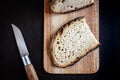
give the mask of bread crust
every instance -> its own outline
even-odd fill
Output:
[[[56,10],[52,7],[58,3],[56,1],[58,0],[49,0],[49,4],[52,12],[58,14],[64,14],[76,11],[86,8],[93,5],[94,4],[94,0],[91,0],[91,3],[87,5],[77,9],[64,12],[56,12]]]
[[[89,52],[97,48],[100,44],[101,43],[97,42],[96,43],[93,48],[89,49],[87,52],[83,52],[83,55],[76,57],[77,58],[70,63],[66,65],[59,65],[59,64],[55,62],[55,55],[54,57],[55,54],[53,50],[53,47],[55,43],[54,43],[56,38],[58,35],[62,35],[62,33],[64,30],[66,28],[70,26],[65,27],[67,26],[65,25],[69,25],[73,23],[72,22],[83,19],[85,19],[83,15],[82,17],[79,17],[72,20],[68,22],[58,29],[57,31],[53,36],[51,40],[50,48],[52,63],[53,61],[53,65],[59,67],[64,68],[72,65],[79,61],[82,57],[86,56]]]

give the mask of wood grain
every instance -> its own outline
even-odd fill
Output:
[[[87,7],[78,11],[70,12],[72,13],[62,14],[56,14],[51,12],[49,5],[48,0],[44,0],[44,68],[46,72],[54,74],[89,74],[97,72],[99,67],[99,48],[98,48],[91,52],[86,56],[81,59],[75,64],[66,68],[60,68],[53,66],[51,60],[50,56],[51,54],[49,50],[50,45],[50,41],[53,34],[63,25],[69,21],[73,19],[81,16],[85,16],[87,22],[90,27],[91,30],[97,39],[98,41],[99,39],[99,2],[100,1],[96,0],[95,1],[94,5]]]
[[[25,70],[27,74],[29,80],[39,80],[35,70],[32,64],[28,64],[30,65],[25,66]]]

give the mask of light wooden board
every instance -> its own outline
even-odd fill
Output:
[[[51,54],[49,50],[50,45],[50,41],[53,34],[64,24],[69,21],[73,19],[81,16],[85,16],[87,22],[90,27],[90,28],[97,39],[98,41],[99,39],[99,2],[100,1],[96,0],[95,1],[94,5],[88,7],[80,10],[65,14],[58,14],[52,13],[52,11],[50,9],[49,5],[48,0],[44,0],[44,68],[46,72],[54,74],[89,74],[97,72],[99,68],[99,48],[98,48],[95,50],[91,52],[86,56],[84,57],[75,64],[69,67],[65,68],[59,68],[52,65],[52,62],[50,56]]]

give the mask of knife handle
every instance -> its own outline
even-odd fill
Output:
[[[32,64],[31,63],[30,59],[29,59],[28,55],[26,55],[22,57],[22,60],[24,64],[25,68],[25,70],[27,74],[29,80],[39,80],[35,70]]]
[[[32,64],[29,64],[25,66],[25,69],[29,80],[39,80],[35,70]]]

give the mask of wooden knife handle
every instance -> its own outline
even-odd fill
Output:
[[[25,69],[29,80],[39,80],[35,70],[32,64],[29,64],[25,66]]]

